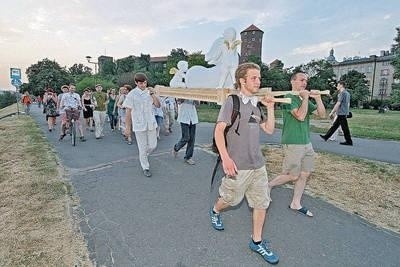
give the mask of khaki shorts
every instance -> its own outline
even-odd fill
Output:
[[[262,167],[255,170],[239,170],[236,179],[231,179],[226,176],[222,179],[221,185],[219,189],[219,193],[221,197],[225,202],[231,206],[237,206],[243,199],[245,195],[248,203],[251,208],[263,209],[267,209],[271,201],[270,196],[268,185],[268,181],[267,172],[265,166]]]
[[[314,169],[314,163],[315,153],[311,143],[304,145],[290,144],[292,145],[283,145],[284,158],[282,168],[284,173],[290,174],[295,176],[299,176],[301,172],[312,172]]]

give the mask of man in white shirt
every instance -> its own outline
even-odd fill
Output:
[[[63,94],[62,98],[60,102],[60,109],[61,109],[65,110],[66,116],[68,120],[69,120],[73,118],[75,120],[79,130],[80,134],[80,139],[82,142],[86,141],[85,137],[84,136],[83,129],[82,125],[80,121],[80,115],[82,108],[81,100],[80,95],[75,92],[75,85],[71,84],[69,87],[69,92]],[[62,127],[62,132],[60,138],[61,141],[65,136],[65,127]]]
[[[154,94],[154,92],[147,89],[147,83],[148,79],[146,75],[142,73],[136,73],[134,77],[136,87],[128,93],[122,107],[126,107],[126,129],[131,129],[135,134],[139,152],[139,158],[144,175],[147,177],[151,177],[150,167],[148,159],[148,155],[157,147],[157,136],[156,132],[157,124],[153,110],[153,105],[160,108],[160,102]],[[130,132],[125,134],[129,136]]]
[[[195,139],[196,129],[196,124],[199,122],[196,107],[199,103],[198,101],[188,100],[177,100],[180,102],[180,106],[177,120],[181,126],[182,136],[180,140],[174,146],[172,153],[176,158],[178,152],[181,148],[187,144],[186,151],[184,158],[185,162],[190,165],[194,165],[195,161],[192,158],[194,150]]]

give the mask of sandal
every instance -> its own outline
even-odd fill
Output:
[[[298,212],[308,217],[313,217],[313,215],[306,207],[302,207],[299,209],[292,209],[289,204],[289,209],[293,210],[294,211]]]

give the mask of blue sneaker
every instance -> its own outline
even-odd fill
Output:
[[[253,251],[256,252],[261,255],[264,259],[266,261],[271,264],[276,264],[279,262],[279,258],[277,254],[276,256],[269,248],[266,241],[264,240],[259,244],[258,245],[254,244],[253,240],[251,240],[249,244],[249,248]]]
[[[221,216],[218,212],[218,214],[213,213],[213,208],[211,208],[209,212],[210,217],[211,221],[211,224],[215,230],[221,231],[225,229],[224,228],[222,221]]]

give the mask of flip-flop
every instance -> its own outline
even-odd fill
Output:
[[[313,215],[306,207],[302,207],[299,209],[293,209],[289,206],[291,205],[287,206],[292,210],[300,213],[308,217],[313,217]]]

